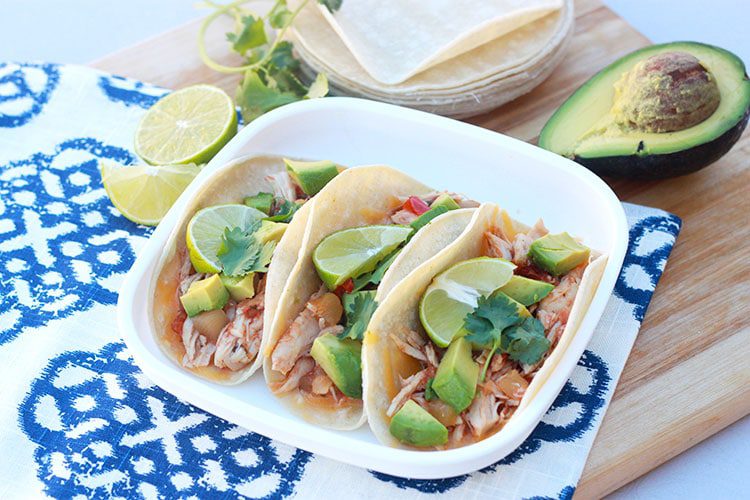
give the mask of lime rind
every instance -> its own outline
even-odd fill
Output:
[[[334,290],[347,280],[372,271],[377,267],[378,263],[405,242],[412,232],[411,228],[393,225],[386,226],[365,226],[346,229],[332,233],[325,238],[318,244],[313,253],[313,262],[321,279],[330,290]]]
[[[237,132],[237,114],[232,100],[227,94],[217,87],[209,85],[194,85],[169,94],[158,101],[151,107],[141,120],[136,131],[135,142],[136,153],[148,163],[154,165],[195,163],[200,164],[208,162]]]
[[[453,339],[461,335],[465,317],[476,308],[479,297],[488,295],[505,284],[511,279],[515,265],[505,259],[486,257],[479,257],[457,263],[436,276],[419,301],[419,314],[421,323],[431,340],[440,347],[447,347]]]
[[[225,229],[238,227],[243,228],[247,227],[253,222],[267,216],[258,210],[242,204],[224,204],[204,208],[195,213],[188,224],[186,232],[186,242],[191,262],[197,272],[206,273],[217,273],[221,271],[222,267],[217,255],[222,242],[222,238]]]
[[[100,164],[100,170],[103,185],[108,196],[113,204],[123,216],[136,223],[151,226],[157,225],[184,190],[200,171],[200,168],[193,164],[181,165],[172,165],[157,167],[146,165],[125,166],[103,160]]]

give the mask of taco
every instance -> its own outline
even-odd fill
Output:
[[[310,204],[306,202],[342,169],[331,162],[301,162],[270,156],[253,156],[239,159],[221,168],[210,177],[200,192],[188,205],[171,234],[153,277],[149,292],[151,298],[149,314],[160,347],[173,361],[197,375],[221,384],[236,384],[248,378],[262,363],[261,350],[282,289],[296,260],[308,218]]]
[[[413,269],[431,257],[461,234],[478,204],[453,193],[438,192],[400,172],[386,166],[366,166],[347,170],[330,182],[314,199],[298,259],[281,295],[265,352],[264,371],[268,386],[292,412],[317,425],[343,430],[356,428],[364,422],[361,379],[361,341],[372,313],[393,287]]]
[[[469,445],[499,432],[514,414],[523,410],[549,376],[572,341],[593,298],[606,263],[606,256],[599,255],[566,233],[550,234],[540,219],[532,228],[513,220],[495,204],[484,204],[477,211],[464,232],[450,245],[417,268],[393,288],[370,320],[362,351],[364,399],[370,427],[381,442],[394,447],[423,450],[452,448]]]

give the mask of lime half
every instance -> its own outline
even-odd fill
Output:
[[[378,263],[401,245],[413,231],[410,227],[394,226],[366,226],[347,229],[332,233],[321,241],[315,249],[313,255],[313,261],[319,275],[329,289],[333,290],[349,279],[374,270]]]
[[[196,213],[188,223],[186,235],[186,242],[192,264],[196,271],[203,273],[217,273],[221,271],[222,267],[217,255],[222,242],[222,237],[226,228],[246,228],[253,222],[267,216],[256,209],[239,204],[227,204],[204,208]]]
[[[463,328],[464,318],[476,308],[478,297],[487,295],[506,284],[511,278],[516,266],[507,260],[496,258],[480,257],[457,263],[434,278],[420,300],[419,311],[421,323],[434,343],[441,347],[447,347],[451,341]]]
[[[135,139],[135,151],[148,163],[156,165],[194,163],[199,164],[208,162],[237,132],[237,115],[231,98],[219,88],[208,85],[195,85],[174,92],[157,101],[147,112],[137,127]]]
[[[155,167],[146,165],[125,166],[110,162],[101,161],[100,170],[104,187],[110,199],[114,205],[125,217],[134,222],[145,225],[157,225],[179,196],[200,171],[199,167],[191,164]]]

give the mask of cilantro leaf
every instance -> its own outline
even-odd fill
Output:
[[[276,222],[290,222],[296,212],[302,205],[286,199],[279,198],[275,198],[273,212],[273,214],[263,219],[266,220]]]
[[[365,332],[371,318],[377,307],[377,303],[375,300],[376,291],[364,291],[344,295],[342,299],[344,309],[346,316],[346,325],[345,330],[341,333],[340,338],[350,338],[356,340],[363,340]]]
[[[277,0],[270,12],[268,14],[269,23],[273,28],[278,29],[285,27],[292,21],[293,17],[292,12],[288,9],[286,0]]]
[[[242,276],[252,272],[266,272],[277,242],[260,243],[255,236],[255,232],[261,227],[261,220],[252,222],[248,227],[243,229],[238,227],[230,228],[225,228],[217,255],[225,274],[229,276]]]
[[[261,115],[280,106],[300,100],[299,96],[292,92],[284,90],[274,87],[268,83],[263,81],[256,70],[248,70],[245,73],[241,84],[237,93],[236,99],[241,109],[242,115],[245,122],[249,122]]]
[[[354,291],[358,291],[370,284],[377,285],[381,282],[385,274],[401,251],[401,247],[390,254],[378,264],[376,268],[372,271],[364,274],[353,279],[354,285]]]
[[[268,41],[265,30],[263,19],[249,15],[242,18],[242,27],[238,33],[227,33],[227,39],[232,43],[232,47],[234,51],[242,55],[254,48],[264,45]]]
[[[265,192],[261,192],[257,194],[245,198],[243,202],[245,205],[256,209],[268,215],[272,208],[274,200],[273,194]]]
[[[341,6],[343,2],[343,0],[318,0],[318,3],[324,6],[328,9],[330,13],[333,13],[338,10]]]
[[[488,296],[479,298],[477,306],[473,312],[468,314],[464,321],[465,328],[470,332],[466,337],[474,346],[482,348],[491,348],[500,337],[503,329],[519,322],[520,318],[516,304],[511,299],[501,292],[496,292]]]
[[[497,291],[486,297],[479,297],[476,309],[467,315],[464,321],[464,327],[469,332],[466,337],[474,346],[484,349],[490,349],[481,373],[481,379],[483,381],[492,358],[497,350],[501,345],[505,329],[520,322],[521,318],[519,314],[517,304],[504,293]]]
[[[544,334],[544,327],[538,319],[530,317],[524,319],[521,323],[508,328],[502,333],[501,349],[508,354],[511,359],[528,365],[532,365],[538,362],[549,349],[551,344]]]
[[[424,392],[424,396],[425,400],[430,401],[439,397],[432,387],[433,382],[435,378],[429,378],[426,384]]]

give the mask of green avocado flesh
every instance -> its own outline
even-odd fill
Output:
[[[289,174],[308,196],[313,196],[319,192],[324,186],[338,174],[338,167],[333,162],[325,160],[314,162],[307,162],[284,159]]]
[[[192,317],[202,312],[223,308],[226,304],[229,298],[229,293],[217,273],[207,278],[192,283],[186,293],[179,298],[188,316]]]
[[[460,208],[459,206],[451,196],[447,194],[442,194],[431,203],[429,210],[425,212],[412,222],[411,225],[415,230],[419,230],[428,224],[437,217],[449,211]]]
[[[440,362],[432,384],[432,390],[437,394],[439,398],[450,406],[458,413],[469,407],[474,397],[479,373],[479,365],[473,360],[471,345],[465,338],[460,337],[452,341]]]
[[[255,273],[250,273],[242,277],[235,277],[222,274],[219,275],[222,283],[234,301],[239,302],[246,299],[251,298],[255,295],[254,282]]]
[[[403,443],[419,447],[439,446],[446,443],[448,438],[448,433],[447,428],[428,412],[412,400],[408,400],[396,414],[392,417],[389,428],[390,434]]]
[[[529,255],[533,262],[542,269],[553,275],[558,276],[565,274],[582,263],[587,260],[590,254],[590,249],[574,240],[568,233],[564,232],[559,234],[548,234],[543,237],[536,240],[531,244],[529,251]]]
[[[342,339],[329,333],[315,338],[310,354],[320,366],[340,391],[350,398],[360,399],[362,395],[361,360],[361,342],[350,339]]]
[[[554,287],[552,284],[519,276],[513,276],[508,283],[498,290],[525,306],[529,306],[543,299]]]
[[[659,177],[684,174],[702,167],[717,159],[731,147],[745,127],[750,110],[750,85],[743,62],[732,53],[713,46],[691,42],[678,42],[647,47],[623,57],[598,73],[568,98],[549,120],[540,134],[539,146],[577,161],[601,174],[628,176],[631,167],[637,177]],[[664,53],[684,53],[694,56],[717,84],[720,97],[718,108],[703,121],[687,128],[670,132],[649,132],[634,126],[625,126],[617,112],[615,87],[622,84],[623,76],[645,60]],[[677,154],[695,149],[693,157]],[[655,169],[664,168],[665,172],[648,172],[648,168]]]

